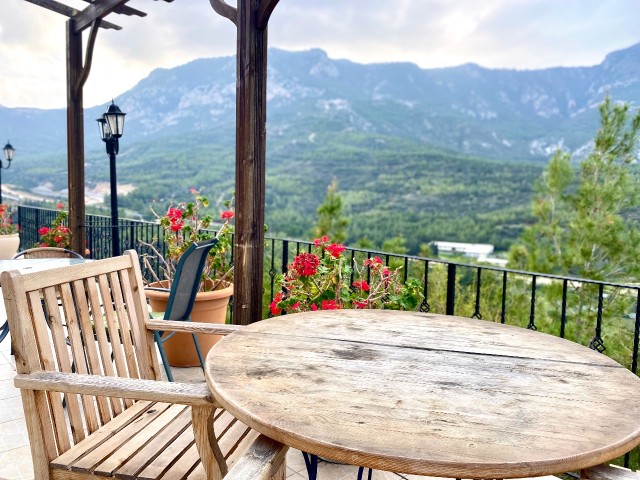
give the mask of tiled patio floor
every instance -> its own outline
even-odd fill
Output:
[[[19,389],[13,387],[13,378],[15,374],[15,363],[10,353],[10,339],[6,338],[0,345],[0,480],[34,480],[31,460],[31,456]],[[357,480],[357,467],[320,462],[319,467],[318,480],[335,480],[350,479]],[[307,475],[305,465],[301,452],[291,449],[287,457],[287,480],[307,480]],[[196,368],[174,369],[174,375],[175,381],[191,382],[198,381],[203,381],[201,369]],[[399,480],[403,478],[426,478],[424,477],[404,476],[375,470],[373,477],[376,480]]]

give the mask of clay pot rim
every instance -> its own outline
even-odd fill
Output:
[[[234,284],[231,282],[222,282],[222,285],[227,285],[226,287],[211,291],[199,292],[196,295],[196,299],[200,300],[222,298],[233,296],[234,288]],[[149,298],[157,299],[169,297],[169,292],[165,292],[152,290],[145,290],[145,295]],[[161,280],[163,281],[150,283],[146,286],[155,287],[167,288],[168,280]]]

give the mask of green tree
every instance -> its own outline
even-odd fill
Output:
[[[319,238],[326,235],[335,243],[342,243],[347,239],[346,228],[349,222],[343,214],[343,200],[341,195],[338,191],[338,183],[335,177],[327,189],[327,193],[323,202],[317,209],[318,219],[313,231],[314,238]]]
[[[614,104],[608,96],[600,106],[601,128],[597,131],[592,152],[581,164],[575,181],[569,153],[559,152],[554,155],[537,186],[533,207],[536,223],[524,230],[520,245],[511,250],[510,258],[513,266],[546,273],[560,273],[598,280],[625,281],[636,278],[640,270],[637,260],[640,250],[640,232],[636,223],[630,221],[628,213],[640,205],[638,176],[632,165],[637,155],[640,127],[640,110],[631,118],[628,104]]]

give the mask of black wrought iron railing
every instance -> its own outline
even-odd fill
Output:
[[[418,309],[422,311],[478,318],[540,331],[575,341],[607,355],[637,374],[640,343],[640,284],[629,284],[592,280],[502,268],[491,265],[474,264],[351,248],[344,252],[353,262],[379,256],[387,266],[401,269],[404,279],[413,278],[420,281],[424,298]],[[287,239],[267,238],[265,242],[264,317],[269,315],[268,305],[278,290],[277,276],[283,273],[297,254],[311,251],[313,243]],[[121,250],[134,249],[142,254],[151,252],[140,242],[154,243],[161,253],[165,253],[160,226],[154,223],[122,219],[119,223]],[[92,258],[111,257],[110,218],[88,214],[86,225],[87,247]],[[20,206],[18,220],[22,230],[22,247],[31,247],[38,239],[37,230],[55,217],[56,211]],[[625,457],[624,463],[638,465],[639,449]]]

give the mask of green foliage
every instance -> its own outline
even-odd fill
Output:
[[[570,163],[570,154],[559,152],[555,154],[539,182],[532,209],[536,222],[523,233],[521,245],[511,252],[512,265],[534,271],[571,275],[591,279],[612,281],[631,281],[640,273],[640,265],[636,260],[640,253],[640,231],[637,224],[629,218],[629,214],[640,205],[638,174],[633,164],[636,157],[640,130],[640,110],[629,122],[629,106],[624,104],[615,104],[608,98],[600,105],[601,127],[596,134],[593,151],[580,165],[576,183]]]
[[[294,312],[348,308],[363,309],[416,309],[422,300],[421,283],[414,279],[403,280],[399,268],[393,269],[385,265],[381,257],[366,258],[362,260],[352,260],[342,254],[346,248],[341,244],[330,243],[327,237],[314,240],[314,247],[310,253],[304,252],[297,255],[288,267],[286,274],[277,276],[278,291],[270,305],[271,315],[277,315],[283,312]]]
[[[318,219],[312,233],[315,238],[326,236],[330,237],[336,243],[343,243],[346,239],[346,228],[349,222],[343,215],[343,201],[342,197],[338,191],[338,183],[335,177],[328,187],[324,202],[317,208]]]

